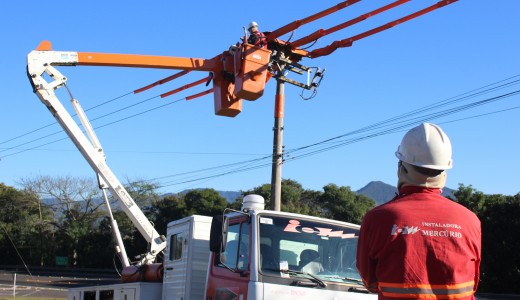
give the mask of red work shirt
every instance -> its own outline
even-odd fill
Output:
[[[368,290],[379,293],[379,299],[465,299],[473,299],[478,284],[481,255],[481,231],[480,222],[476,215],[461,205],[440,195],[441,190],[407,186],[400,190],[400,194],[391,201],[375,208],[367,213],[362,221],[357,252],[357,268]]]
[[[265,48],[267,48],[267,39],[265,35],[261,32],[257,31],[250,35],[248,39],[248,43],[258,47]]]

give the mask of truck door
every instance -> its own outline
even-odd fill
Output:
[[[229,221],[225,251],[220,254],[213,254],[207,281],[207,300],[231,299],[247,299],[247,289],[250,276],[250,255],[251,251],[250,242],[251,233],[250,224],[247,217],[240,217]]]
[[[168,231],[168,244],[164,262],[163,294],[163,299],[186,299],[186,286],[188,270],[188,240],[190,228],[190,222],[186,222],[181,224],[176,224],[175,227]]]

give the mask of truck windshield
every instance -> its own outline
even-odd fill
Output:
[[[356,253],[359,230],[356,226],[343,226],[325,221],[318,221],[271,215],[262,215],[259,220],[260,254],[260,268],[262,273],[276,275],[283,277],[312,275],[323,281],[330,281],[354,283],[360,284],[361,280],[356,267]]]

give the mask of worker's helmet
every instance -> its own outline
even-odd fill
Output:
[[[395,154],[398,159],[415,166],[432,169],[441,170],[452,169],[452,150],[451,143],[448,137],[439,126],[429,123],[425,123],[413,128],[406,133],[401,142]]]
[[[258,24],[254,21],[253,21],[249,23],[248,28],[249,32],[253,27],[258,27]]]

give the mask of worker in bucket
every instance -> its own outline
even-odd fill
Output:
[[[476,215],[461,205],[440,195],[446,182],[446,170],[452,168],[452,149],[450,139],[438,125],[424,123],[406,132],[395,154],[399,160],[398,165],[398,195],[390,201],[373,209],[366,214],[361,225],[357,254],[357,267],[365,285],[370,292],[378,293],[378,299],[473,299],[479,280],[479,270],[481,258],[481,229],[480,222]]]
[[[250,34],[247,40],[248,43],[258,47],[265,48],[267,48],[267,39],[265,35],[261,32],[258,29],[258,24],[254,21],[252,21],[248,26],[248,30]]]

